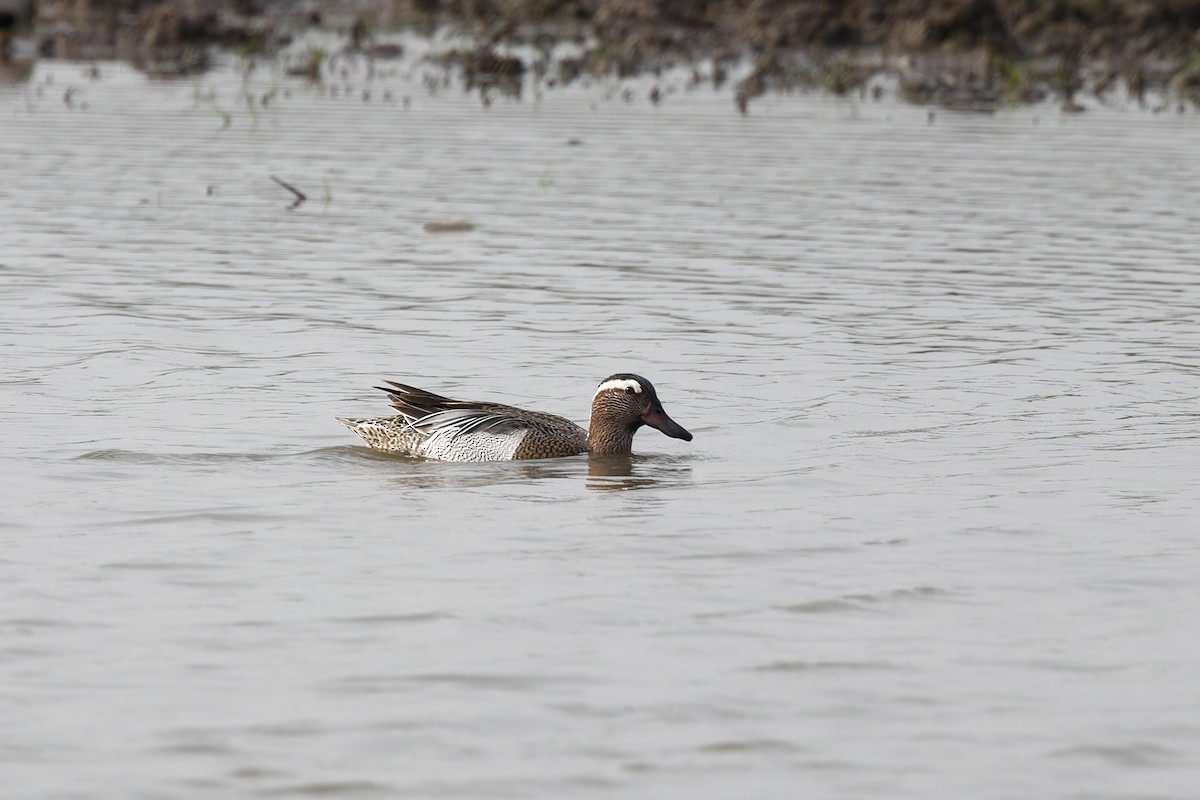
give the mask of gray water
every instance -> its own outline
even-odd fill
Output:
[[[1066,117],[1050,106],[968,116],[881,102],[801,96],[763,98],[742,118],[725,92],[674,90],[660,107],[604,84],[482,104],[454,88],[428,92],[418,71],[340,77],[337,95],[266,67],[244,77],[232,66],[193,80],[151,81],[121,65],[52,63],[0,91],[0,471],[0,795],[6,798],[410,797],[421,798],[1194,798],[1200,790],[1200,262],[1200,130],[1195,116],[1101,109]],[[373,455],[332,417],[387,413],[377,382],[397,379],[453,396],[504,401],[585,420],[594,384],[618,370],[646,374],[693,443],[640,432],[632,460],[445,465]],[[427,233],[425,222],[462,219],[476,226],[464,234]],[[296,210],[274,175],[309,195]]]

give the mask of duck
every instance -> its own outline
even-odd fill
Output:
[[[631,454],[633,435],[645,424],[671,437],[691,442],[693,435],[668,416],[651,381],[633,373],[618,373],[601,380],[593,396],[589,426],[586,430],[567,419],[551,413],[527,410],[499,403],[455,400],[429,391],[393,381],[383,381],[388,385],[375,387],[387,393],[397,416],[370,418],[336,417],[337,421],[357,434],[370,448],[388,453],[446,461],[475,462],[554,458],[585,454],[599,456]]]

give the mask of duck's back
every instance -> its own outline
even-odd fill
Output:
[[[451,408],[415,419],[404,416],[369,419],[338,419],[374,449],[404,455],[451,461],[475,462],[559,457],[585,453],[588,449],[586,431],[565,418],[542,412],[534,412],[503,405],[480,403],[467,408]]]
[[[463,412],[460,420],[452,420],[444,427],[437,420],[438,428],[421,444],[422,456],[450,461],[487,461],[535,459],[568,456],[587,452],[587,434],[585,430],[563,417],[542,412],[535,412],[497,404],[481,404],[475,411]]]

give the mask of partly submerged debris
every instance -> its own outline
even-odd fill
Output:
[[[468,232],[474,230],[475,224],[463,219],[457,219],[455,220],[433,220],[429,221],[424,224],[424,231],[431,233],[449,233]]]

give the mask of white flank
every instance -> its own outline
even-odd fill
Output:
[[[631,389],[636,393],[641,393],[643,390],[639,381],[631,379],[611,379],[599,385],[596,391],[596,396],[605,391],[612,390],[626,390]]]
[[[486,431],[474,431],[462,436],[456,436],[444,429],[435,433],[422,443],[420,447],[423,456],[446,461],[487,461],[510,460],[528,431],[523,429],[498,434]]]

